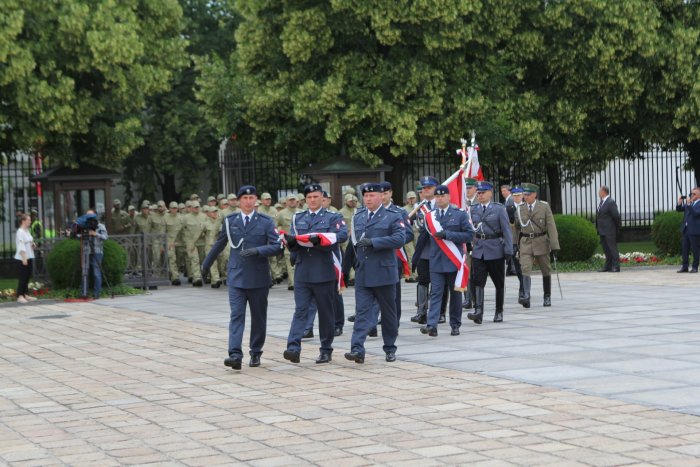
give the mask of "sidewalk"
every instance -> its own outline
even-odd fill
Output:
[[[290,365],[280,357],[286,342],[273,336],[268,339],[262,367],[233,372],[222,367],[226,337],[225,327],[113,307],[131,298],[83,304],[56,304],[0,308],[0,373],[0,462],[15,465],[118,465],[151,463],[173,465],[330,465],[334,467],[371,464],[416,465],[464,464],[475,465],[700,465],[700,417],[625,402],[461,370],[405,361],[388,364],[381,358],[369,356],[364,366],[343,360],[340,343],[331,365],[315,365],[310,357],[316,353],[309,344],[300,365]],[[415,333],[406,326],[402,328],[402,339]],[[205,301],[192,310],[205,313]],[[161,290],[146,299],[168,296]],[[200,291],[223,297],[214,290]],[[467,342],[479,333],[470,332]],[[441,335],[436,342],[448,341]]]

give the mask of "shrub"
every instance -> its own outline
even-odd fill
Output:
[[[80,241],[73,239],[66,239],[56,244],[47,257],[47,268],[53,288],[61,289],[68,288],[79,288],[81,279],[80,258]],[[107,288],[107,283],[112,286],[121,284],[127,263],[127,257],[126,252],[119,244],[112,240],[107,240],[103,246],[103,257],[102,268],[104,275],[103,288]]]
[[[652,225],[652,239],[661,254],[678,255],[681,249],[681,240],[680,229],[683,219],[683,213],[672,211],[657,215]]]
[[[597,233],[593,224],[583,217],[567,215],[555,215],[554,217],[558,232],[560,245],[561,249],[558,255],[558,259],[562,261],[585,261],[591,258],[594,253],[599,241]]]

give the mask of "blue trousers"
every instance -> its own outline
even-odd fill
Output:
[[[294,285],[294,291],[296,307],[288,337],[287,350],[301,352],[301,340],[309,322],[309,315],[314,316],[310,311],[312,300],[316,302],[319,319],[319,334],[321,342],[320,352],[325,353],[333,353],[332,345],[334,337],[334,297],[336,285],[335,281],[316,283],[301,282],[297,280]]]
[[[99,298],[101,292],[102,284],[102,280],[101,265],[103,257],[103,253],[91,253],[90,256],[90,266],[92,270],[93,277],[94,283],[94,291],[93,289],[94,298]]]
[[[690,252],[692,251],[693,255],[692,269],[698,269],[700,258],[700,236],[692,236],[686,232],[682,232],[681,235],[682,257],[682,267],[688,269]]]
[[[449,290],[449,315],[451,327],[461,327],[462,305],[462,293],[454,290],[454,283],[457,273],[456,271],[447,273],[430,271],[431,286],[430,295],[430,302],[427,320],[427,326],[437,327],[445,293]]]
[[[344,314],[344,303],[342,295],[336,291],[335,295],[334,304],[334,310],[335,328],[343,328],[345,319]],[[308,312],[309,314],[305,329],[306,330],[312,330],[314,325],[317,309],[316,303],[315,303],[312,298],[312,302],[309,308]]]
[[[228,349],[229,356],[235,358],[242,358],[242,341],[245,325],[246,304],[250,306],[251,323],[250,338],[250,355],[261,355],[266,336],[266,327],[269,287],[247,289],[239,288],[229,285],[228,287],[231,316],[230,314]]]
[[[398,335],[398,322],[396,310],[395,295],[396,284],[375,287],[355,286],[356,314],[351,342],[351,350],[362,355],[365,354],[364,343],[371,328],[375,327],[377,323],[377,314],[374,302],[378,303],[381,314],[382,337],[384,342],[383,351],[388,352],[396,352],[395,342]]]

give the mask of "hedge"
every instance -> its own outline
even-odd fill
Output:
[[[560,251],[557,256],[560,261],[586,261],[592,257],[599,242],[599,238],[596,230],[593,224],[588,220],[582,217],[569,215],[564,215],[556,214],[554,218],[558,233],[560,246]]]
[[[56,244],[47,257],[47,268],[53,288],[59,289],[80,287],[81,274],[80,261],[80,240],[66,239]],[[103,243],[103,256],[102,269],[104,274],[103,287],[107,289],[108,285],[115,286],[122,283],[127,263],[127,253],[116,241],[108,240]]]
[[[676,255],[680,254],[681,244],[680,228],[683,220],[683,213],[672,211],[657,215],[652,225],[652,239],[655,245],[658,249],[660,253],[671,255]]]

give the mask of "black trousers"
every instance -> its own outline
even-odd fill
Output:
[[[600,242],[606,259],[604,269],[619,269],[619,253],[615,236],[606,236],[600,235]]]
[[[17,290],[16,292],[17,296],[24,295],[28,294],[28,285],[32,270],[33,266],[33,259],[28,259],[25,267],[20,260],[19,265],[19,277]]]
[[[473,257],[472,260],[472,271],[475,287],[484,287],[486,284],[487,278],[490,277],[496,289],[501,289],[504,287],[505,279],[505,262],[504,258],[493,260],[486,260]]]
[[[700,236],[696,235],[692,236],[685,232],[681,232],[682,252],[682,267],[688,270],[690,253],[692,250],[693,258],[692,269],[698,269],[700,258]]]

